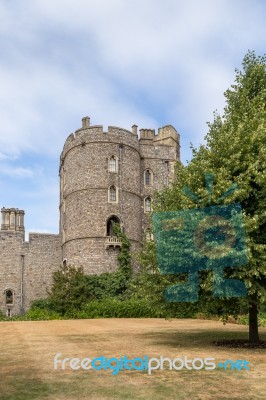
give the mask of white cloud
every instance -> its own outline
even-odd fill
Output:
[[[0,164],[0,173],[4,175],[6,175],[12,178],[23,178],[21,179],[32,178],[34,175],[34,171],[29,168],[19,167],[15,167],[11,165],[5,164]]]
[[[27,5],[17,2],[15,8],[7,2],[1,29],[9,44],[8,50],[9,60],[0,70],[0,77],[3,83],[0,100],[3,125],[6,130],[0,138],[0,144],[14,153],[27,150],[57,153],[67,133],[68,126],[76,128],[79,121],[72,122],[75,116],[90,113],[93,119],[106,124],[129,124],[134,123],[152,125],[160,121],[160,115],[142,107],[142,101],[155,101],[165,114],[169,108],[175,110],[184,104],[194,112],[182,113],[182,117],[189,122],[194,121],[193,130],[199,122],[203,110],[209,112],[221,104],[220,100],[216,104],[216,98],[222,95],[225,71],[233,71],[232,60],[234,53],[246,51],[248,35],[250,45],[260,39],[265,32],[264,24],[257,26],[250,21],[250,14],[260,19],[259,10],[250,2],[245,2],[247,7],[239,9],[239,1],[234,2],[205,0],[201,2],[151,1],[142,2],[137,0],[128,3],[121,0],[103,1],[85,1],[41,0],[37,2],[28,0]],[[222,74],[217,74],[217,67],[222,70]]]
[[[201,0],[178,1],[174,0],[134,0],[126,2],[122,0],[27,0],[8,2],[0,1],[0,80],[1,84],[0,99],[0,159],[3,164],[2,175],[10,178],[28,178],[34,184],[23,191],[23,198],[43,200],[53,210],[58,206],[57,195],[46,192],[44,182],[49,185],[54,176],[43,177],[48,173],[45,164],[58,159],[65,139],[74,130],[80,127],[82,117],[89,114],[92,124],[115,125],[130,129],[134,122],[141,127],[157,128],[167,123],[173,124],[181,134],[183,160],[190,157],[189,142],[200,143],[207,130],[205,122],[212,119],[212,112],[217,108],[221,113],[224,105],[223,92],[233,83],[235,67],[240,67],[241,61],[248,48],[255,49],[258,54],[263,52],[266,33],[265,21],[266,3],[259,0]],[[43,163],[43,170],[34,170],[27,160],[32,154],[39,155]],[[31,202],[34,218],[38,218]],[[51,211],[54,220],[56,211]],[[38,226],[43,224],[39,219]]]

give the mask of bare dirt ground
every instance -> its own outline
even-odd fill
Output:
[[[112,399],[207,399],[266,399],[266,349],[221,348],[214,345],[213,341],[227,339],[247,339],[247,326],[228,324],[223,326],[221,322],[204,320],[180,319],[169,321],[162,319],[97,319],[95,320],[0,322],[0,400],[46,399],[50,400],[87,399],[97,400]],[[119,358],[125,356],[131,358],[148,356],[150,358],[163,356],[173,359],[177,357],[199,358],[214,357],[216,364],[228,360],[248,360],[250,370],[226,370],[219,368],[212,370],[169,370],[169,368],[155,370],[149,375],[147,371],[120,371],[117,375],[113,375],[111,370],[73,370],[69,368],[54,370],[54,358],[57,353],[61,353],[63,358],[92,358],[101,356]],[[266,328],[260,328],[261,340],[266,340]]]

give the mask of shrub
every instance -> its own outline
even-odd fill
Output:
[[[61,315],[68,316],[76,315],[78,311],[81,311],[84,305],[93,300],[99,300],[112,297],[121,298],[128,288],[132,272],[131,264],[130,243],[125,234],[121,230],[119,226],[115,224],[114,229],[117,236],[121,238],[121,249],[118,256],[119,267],[117,271],[112,273],[103,273],[99,275],[85,275],[82,267],[77,268],[73,266],[61,266],[60,269],[53,274],[53,283],[47,300],[41,300],[33,303],[33,307],[45,310],[53,310],[57,312]]]
[[[262,312],[258,314],[258,325],[261,327],[265,327],[266,325],[266,313]],[[239,316],[237,320],[237,323],[245,325],[247,325],[249,324],[249,320],[248,315],[241,315],[243,316]]]
[[[154,311],[145,300],[136,299],[120,300],[116,298],[107,298],[100,301],[98,300],[94,300],[86,304],[81,311],[77,316],[83,318],[135,318],[156,317],[160,317],[159,313]]]
[[[44,309],[32,308],[34,309],[30,309],[23,317],[20,317],[20,319],[25,320],[39,321],[42,320],[55,320],[62,319],[62,317],[58,313],[54,311],[49,311]]]
[[[81,310],[70,309],[65,315],[65,317],[70,318],[92,319],[95,318],[179,318],[191,318],[194,314],[194,310],[192,310],[183,305],[180,309],[176,308],[169,311],[166,307],[154,307],[153,304],[145,299],[129,299],[123,300],[116,298],[107,298],[100,300],[93,300],[84,305]]]
[[[6,320],[5,319],[6,317],[4,315],[0,310],[0,321]]]
[[[43,310],[49,310],[53,311],[53,308],[51,302],[48,298],[44,299],[40,299],[36,300],[31,303],[31,307],[30,310],[36,310],[34,309]]]

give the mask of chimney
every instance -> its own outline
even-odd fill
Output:
[[[2,219],[1,230],[9,230],[10,223],[9,210],[4,207],[1,209]]]
[[[132,127],[132,132],[134,136],[137,136],[138,135],[137,128],[138,130],[138,126],[134,124]]]
[[[86,129],[87,128],[90,126],[90,119],[87,115],[86,117],[82,118],[82,128]]]
[[[10,223],[9,230],[14,231],[15,231],[16,225],[16,210],[15,208],[11,208],[10,211]]]
[[[4,231],[19,231],[24,233],[24,216],[25,212],[22,210],[17,209],[13,208],[8,209],[4,207],[1,210],[2,215],[2,219],[1,230]]]
[[[16,231],[24,232],[24,218],[25,212],[22,210],[18,210],[17,208],[16,217]]]

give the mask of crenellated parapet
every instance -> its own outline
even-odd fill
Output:
[[[167,146],[175,147],[175,151],[178,161],[180,158],[180,135],[173,126],[167,125],[158,129],[158,133],[156,133],[154,129],[139,129],[139,138],[138,135],[138,125],[132,125],[132,131],[114,126],[109,126],[107,132],[104,130],[102,125],[90,125],[90,118],[85,116],[82,120],[82,127],[78,129],[67,137],[61,156],[60,168],[62,167],[66,154],[75,147],[83,147],[87,144],[98,143],[112,143],[121,144],[135,148],[135,150],[140,151],[140,145]]]
[[[143,143],[143,141],[148,140],[154,140],[155,134],[155,130],[153,129],[141,129],[139,130],[140,134],[140,143]]]
[[[85,116],[82,120],[82,127],[78,129],[73,133],[70,134],[66,140],[61,156],[60,169],[62,166],[67,153],[76,147],[83,147],[87,144],[99,143],[100,144],[108,143],[121,144],[134,148],[137,151],[139,151],[139,145],[137,133],[137,127],[135,124],[132,128],[132,131],[118,127],[114,126],[109,126],[105,132],[102,125],[90,125],[90,118]]]

